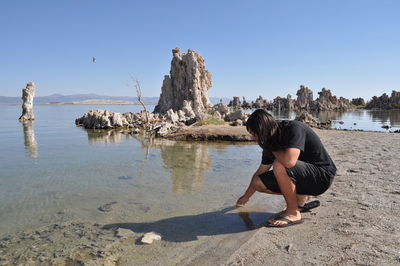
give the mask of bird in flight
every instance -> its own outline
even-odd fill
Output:
[[[96,58],[94,57],[92,57],[92,62],[95,63],[96,62]]]

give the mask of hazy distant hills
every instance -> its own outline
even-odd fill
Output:
[[[137,97],[117,96],[108,96],[93,94],[81,94],[69,95],[53,94],[48,96],[38,96],[34,97],[34,104],[64,104],[83,101],[96,99],[99,100],[109,100],[124,101],[137,102]],[[0,96],[0,104],[22,104],[22,99],[19,97],[10,97]],[[143,101],[146,103],[158,103],[158,97],[143,97]]]
[[[34,104],[69,104],[75,102],[94,100],[121,101],[127,101],[136,103],[138,102],[136,97],[120,96],[108,96],[93,94],[79,94],[69,95],[53,94],[48,96],[38,96],[34,97]],[[22,104],[22,101],[21,97],[12,97],[0,96],[0,104]],[[159,97],[142,97],[142,101],[148,104],[157,104]],[[210,99],[213,104],[219,103],[220,98],[211,97]],[[231,99],[227,98],[222,98],[223,102],[227,103]]]

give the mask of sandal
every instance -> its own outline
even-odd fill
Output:
[[[273,224],[269,223],[265,224],[266,227],[286,227],[303,223],[304,221],[301,219],[296,221],[292,221],[284,217],[279,216],[275,218],[274,219],[274,220],[279,221],[283,221],[287,222],[286,224],[278,225]]]
[[[320,206],[320,202],[319,200],[315,200],[310,202],[309,202],[305,204],[302,206],[298,206],[298,210],[299,209],[301,213],[308,212],[310,212],[311,209],[315,208]]]

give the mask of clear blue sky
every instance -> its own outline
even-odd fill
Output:
[[[129,72],[141,81],[143,96],[159,96],[164,75],[169,74],[172,48],[179,47],[185,52],[190,48],[200,53],[206,61],[206,68],[213,74],[213,86],[208,93],[213,97],[245,96],[249,99],[255,99],[259,94],[269,99],[278,96],[295,95],[300,84],[306,85],[314,91],[314,99],[322,87],[330,89],[334,95],[352,98],[361,96],[367,100],[374,96],[400,89],[400,0],[342,0],[244,1],[226,0],[178,1],[124,0],[36,1],[1,0],[0,8],[0,96],[20,96],[22,87],[30,80],[37,83],[37,95],[90,93],[119,96],[135,96],[135,91],[127,86]],[[92,57],[96,57],[98,62],[92,63]]]

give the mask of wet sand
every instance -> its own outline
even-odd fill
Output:
[[[193,214],[189,212],[185,215],[141,224],[127,223],[119,223],[118,217],[105,219],[101,224],[88,221],[81,221],[62,223],[22,232],[3,238],[0,242],[0,265],[161,265],[317,265],[398,265],[400,261],[400,227],[398,221],[400,214],[400,172],[399,168],[400,156],[400,134],[327,130],[315,130],[321,138],[338,167],[338,175],[330,190],[318,197],[322,206],[302,216],[306,220],[303,224],[281,229],[262,227],[263,222],[284,206],[280,196],[256,195],[246,208],[237,209],[232,206],[216,206],[214,211]],[[162,240],[149,245],[140,244],[140,240],[144,233],[162,227]],[[119,206],[111,204],[103,208],[106,214],[109,208],[118,210]],[[125,235],[121,228],[133,233]],[[225,227],[228,220],[232,227]]]

